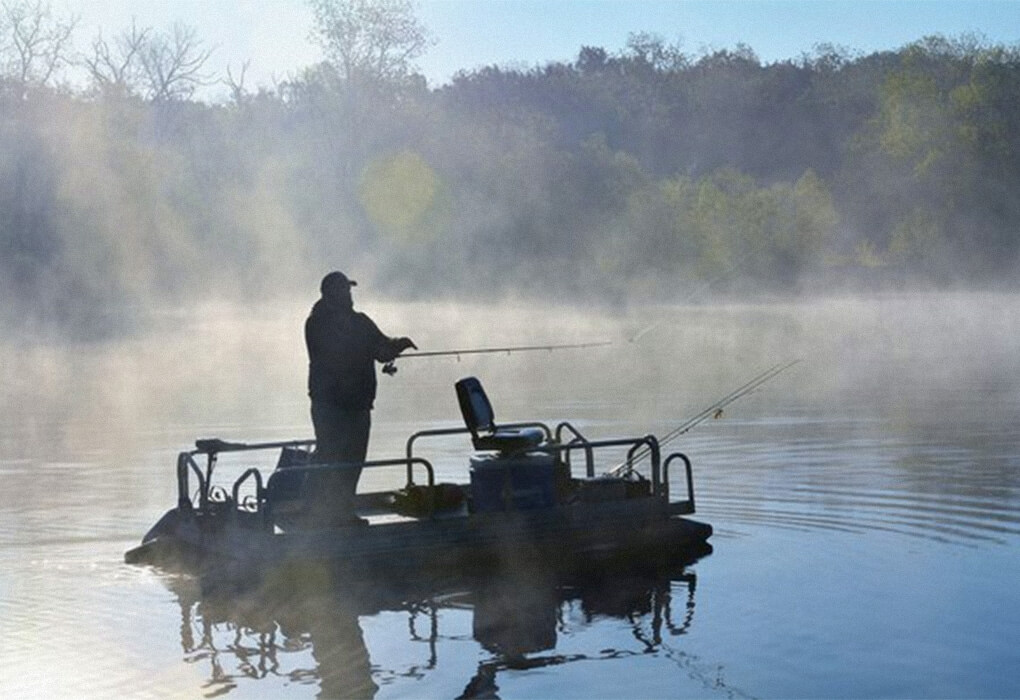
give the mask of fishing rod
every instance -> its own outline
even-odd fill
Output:
[[[394,361],[399,360],[416,358],[450,356],[455,357],[459,360],[462,355],[489,354],[501,353],[510,354],[516,352],[547,351],[551,352],[555,350],[599,347],[611,345],[611,341],[599,341],[597,342],[517,346],[458,349],[417,352],[402,354],[393,360],[384,364],[382,372],[391,376],[398,372]]]
[[[800,362],[800,358],[783,363],[777,364],[761,372],[739,387],[693,416],[668,433],[658,441],[660,447],[665,445],[709,418],[720,418],[726,406],[751,393],[786,370]],[[651,451],[647,447],[607,472],[611,475],[619,475],[633,470],[634,463],[645,457]]]

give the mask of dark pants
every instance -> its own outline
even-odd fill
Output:
[[[313,458],[316,463],[350,463],[350,465],[328,474],[323,485],[324,496],[333,501],[334,506],[353,515],[353,499],[361,470],[360,464],[366,459],[371,423],[371,410],[346,410],[328,402],[312,400],[311,415],[316,437],[316,448]]]
[[[311,404],[311,415],[316,438],[316,461],[321,463],[332,462],[364,462],[366,457],[371,424],[371,410],[351,410],[340,408],[329,402],[313,400]]]

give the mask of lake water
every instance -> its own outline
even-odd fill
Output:
[[[370,455],[399,455],[411,431],[460,422],[452,382],[471,373],[483,379],[500,420],[570,420],[592,438],[667,432],[772,364],[800,357],[800,364],[670,444],[693,458],[699,518],[714,525],[713,553],[666,577],[620,577],[568,587],[546,579],[485,581],[369,600],[328,589],[296,587],[292,595],[213,596],[187,577],[123,564],[123,554],[175,500],[174,457],[200,436],[254,441],[309,437],[301,331],[306,301],[245,311],[223,305],[153,316],[137,335],[111,343],[0,346],[0,691],[4,697],[634,697],[1020,697],[1020,297],[977,293],[772,304],[615,309],[604,313],[443,304],[398,305],[360,296],[356,301],[390,333],[412,335],[423,349],[611,339],[613,346],[591,350],[402,361],[396,378],[381,377]],[[451,440],[433,447],[440,478],[466,480],[468,445]]]

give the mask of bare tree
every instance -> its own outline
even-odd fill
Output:
[[[411,0],[308,0],[316,21],[309,37],[324,50],[327,60],[334,66],[341,78],[349,80],[400,80],[410,75],[414,69],[413,63],[434,41],[424,26],[416,17]]]
[[[48,85],[60,67],[70,62],[72,46],[72,34],[78,21],[77,16],[64,20],[54,18],[49,4],[38,0],[4,0],[0,5],[0,64],[1,74],[15,85],[23,99],[29,89]]]
[[[153,31],[149,27],[139,30],[133,19],[130,29],[122,32],[112,40],[112,46],[107,43],[100,32],[93,41],[91,53],[82,57],[81,62],[87,70],[94,86],[104,92],[117,91],[127,94],[139,92],[143,84],[141,56]]]
[[[155,101],[171,101],[191,98],[197,88],[211,83],[211,76],[202,71],[214,48],[204,48],[195,28],[181,23],[174,23],[168,31],[151,35],[146,40],[139,56],[143,79],[149,98]]]
[[[226,69],[227,77],[223,82],[227,85],[230,91],[231,99],[235,105],[239,106],[246,102],[249,98],[249,93],[245,86],[245,81],[247,72],[250,67],[251,61],[247,60],[242,63],[239,74],[236,79],[229,64]]]

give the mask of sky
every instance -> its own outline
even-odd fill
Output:
[[[747,44],[765,63],[800,57],[822,42],[864,52],[898,48],[926,35],[978,33],[995,43],[1020,44],[1020,0],[417,0],[417,13],[437,42],[417,64],[433,88],[448,82],[456,72],[490,65],[530,67],[553,61],[573,61],[581,46],[599,46],[613,53],[624,47],[630,32],[651,32],[693,54]],[[134,17],[140,27],[166,28],[176,20],[195,27],[205,46],[215,48],[208,67],[221,73],[230,65],[236,75],[244,61],[250,61],[247,86],[268,85],[320,60],[321,51],[307,40],[313,17],[304,0],[51,0],[53,12],[78,15],[78,45],[83,51],[100,28],[107,37],[129,28]]]

